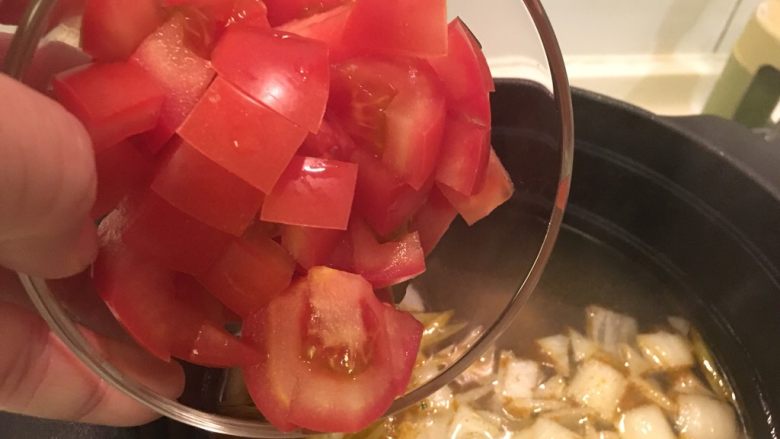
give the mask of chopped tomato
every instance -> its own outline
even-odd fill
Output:
[[[412,218],[408,229],[418,232],[421,244],[426,256],[430,254],[444,235],[457,215],[457,211],[451,205],[447,198],[443,195],[438,187],[433,187],[426,202]]]
[[[151,189],[173,206],[204,223],[219,230],[239,237],[252,222],[259,211],[264,198],[263,193],[210,159],[185,142],[175,146],[168,160],[162,164],[151,185]]]
[[[273,26],[278,26],[293,20],[304,18],[319,14],[352,0],[265,0],[269,10],[268,14],[269,20]]]
[[[470,195],[478,190],[484,178],[489,156],[490,146],[490,129],[458,115],[450,114],[447,121],[440,160],[436,170],[435,180],[465,195]]]
[[[234,85],[257,101],[267,106],[297,125],[315,133],[318,130],[324,114],[329,92],[329,72],[328,47],[322,42],[279,31],[267,31],[255,28],[242,26],[228,29],[217,44],[212,53],[212,64],[221,77]]]
[[[226,26],[230,26],[239,24],[252,26],[266,29],[271,27],[268,18],[268,11],[265,3],[261,0],[234,0],[232,10],[229,17],[226,21]]]
[[[281,244],[290,253],[297,263],[307,270],[314,266],[323,265],[327,265],[330,258],[339,243],[345,235],[345,231],[297,226],[283,226]]]
[[[288,430],[296,426],[317,431],[354,432],[366,427],[388,409],[397,393],[392,367],[395,339],[389,334],[384,307],[374,295],[370,284],[359,276],[322,267],[315,267],[301,280],[262,310],[246,319],[242,331],[243,337],[264,354],[264,362],[242,369],[250,394],[262,413],[278,428]]]
[[[220,77],[217,77],[179,130],[180,136],[204,155],[265,193],[271,191],[306,136],[306,130],[299,128],[267,107],[254,101]]]
[[[466,115],[485,126],[490,127],[490,108],[489,93],[495,89],[491,74],[483,53],[477,42],[467,27],[460,19],[456,18],[448,25],[448,52],[446,57],[433,57],[428,60],[444,85],[450,107]]]
[[[152,191],[147,191],[142,194],[133,197],[120,207],[128,222],[122,236],[124,243],[133,251],[150,258],[166,268],[195,275],[207,271],[225,249],[231,240],[231,236],[206,225],[175,208]]]
[[[391,354],[394,386],[397,394],[404,394],[409,383],[419,350],[424,327],[419,321],[414,318],[411,314],[394,309],[392,305],[386,303],[383,307],[385,314],[384,318],[389,335],[393,340],[391,347]]]
[[[86,0],[81,25],[81,45],[84,50],[97,60],[106,61],[115,61],[124,60],[132,54],[143,40],[162,23],[162,13],[158,0]]]
[[[334,9],[304,18],[294,20],[281,25],[277,29],[304,37],[320,41],[325,43],[329,46],[332,60],[334,51],[340,46],[347,21],[351,13],[354,4],[350,2]]]
[[[356,49],[416,56],[441,56],[447,54],[447,0],[360,0],[356,2],[354,10],[347,24],[343,39]]]
[[[384,164],[365,151],[361,150],[355,150],[352,155],[352,160],[359,165],[358,179],[355,195],[355,211],[381,236],[387,236],[398,229],[407,222],[410,218],[424,203],[431,185],[429,184],[419,191],[415,190],[386,168]]]
[[[98,184],[96,200],[91,212],[92,218],[98,219],[109,213],[129,194],[146,186],[152,178],[156,165],[156,161],[151,155],[139,150],[132,142],[124,141],[96,152],[95,157]]]
[[[333,75],[330,105],[333,114],[346,130],[374,149],[388,167],[415,189],[419,190],[427,183],[434,170],[439,154],[446,115],[445,100],[440,84],[433,71],[426,64],[410,60],[388,60],[376,58],[356,58],[337,65],[333,68]]]
[[[262,307],[286,288],[290,284],[294,270],[295,264],[289,254],[278,244],[270,238],[261,234],[252,234],[233,241],[212,267],[203,275],[198,277],[201,283],[226,306],[240,316],[245,316]]]
[[[159,121],[153,130],[138,137],[134,141],[148,151],[156,152],[171,139],[176,131],[196,104],[214,77],[214,71],[207,60],[198,56],[186,43],[185,38],[188,19],[180,14],[176,14],[144,40],[131,58],[132,62],[140,66],[156,79],[165,91],[165,99]]]
[[[222,329],[219,323],[209,320],[207,312],[197,307],[197,302],[188,300],[190,293],[182,290],[192,284],[177,282],[177,273],[158,266],[147,257],[135,254],[110,236],[117,232],[105,229],[116,226],[114,217],[101,226],[103,237],[103,246],[93,269],[94,282],[98,293],[118,320],[138,343],[156,356],[167,361],[173,356],[201,365],[215,367],[230,367],[255,363],[259,359],[255,350]]]
[[[474,195],[466,196],[445,185],[439,184],[439,188],[445,196],[470,226],[490,214],[493,210],[511,198],[514,192],[514,188],[511,178],[493,149],[491,147],[485,178],[482,189]]]
[[[358,166],[353,163],[309,157],[295,156],[273,190],[266,198],[261,211],[260,220],[284,224],[330,229],[346,230],[349,221],[358,173]]]
[[[353,220],[350,226],[355,271],[360,274],[376,288],[382,288],[400,283],[413,278],[423,273],[426,269],[423,251],[418,232],[413,232],[403,236],[399,240],[379,243],[368,226],[360,220]]]
[[[325,118],[318,132],[309,134],[298,152],[301,155],[323,158],[342,160],[349,160],[352,153],[357,147],[354,142],[338,123]]]
[[[89,133],[96,151],[115,144],[131,136],[153,128],[158,121],[165,94],[155,80],[145,71],[130,63],[96,63],[66,71],[56,76],[53,82],[53,90],[56,100],[81,121]]]

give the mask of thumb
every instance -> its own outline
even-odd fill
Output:
[[[88,213],[94,201],[96,182],[94,156],[88,135],[81,124],[58,104],[43,95],[4,75],[0,75],[0,149],[0,265],[29,274],[46,277],[62,277],[79,272],[91,262],[96,253],[95,227],[88,222]]]

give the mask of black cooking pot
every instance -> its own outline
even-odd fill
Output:
[[[668,314],[684,314],[702,331],[734,387],[749,438],[776,438],[774,421],[780,413],[780,354],[773,343],[780,334],[780,144],[770,145],[754,133],[728,121],[710,117],[662,118],[623,103],[577,89],[574,95],[577,140],[571,198],[558,244],[538,289],[501,343],[515,347],[527,340],[562,329],[564,325],[582,326],[582,307],[595,302],[638,316],[643,323]],[[554,109],[549,93],[527,82],[500,80],[493,101],[495,148],[518,183],[531,194],[523,208],[547,210],[554,188],[546,187],[533,176],[558,170],[553,126],[546,126]],[[31,420],[11,415],[0,415],[2,438],[58,437],[101,438],[209,437],[207,433],[164,421],[136,429],[111,429]],[[443,241],[444,250],[462,248],[465,244],[452,239]],[[506,212],[498,212],[498,221],[512,216]]]

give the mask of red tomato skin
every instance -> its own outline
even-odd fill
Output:
[[[254,364],[260,361],[260,354],[246,343],[232,335],[212,321],[203,320],[201,316],[191,316],[199,319],[199,324],[194,321],[185,329],[182,324],[183,317],[179,314],[175,316],[179,322],[176,330],[174,342],[171,351],[171,355],[182,360],[205,367],[216,368],[227,368]]]
[[[464,195],[471,195],[477,191],[484,176],[488,161],[490,149],[490,129],[456,114],[449,114],[447,121],[440,159],[437,166],[435,178],[437,182],[444,184]]]
[[[269,10],[268,16],[269,20],[273,26],[278,26],[293,20],[302,19],[322,13],[352,0],[265,0]]]
[[[300,266],[307,270],[315,266],[327,265],[330,258],[339,243],[345,235],[345,231],[297,226],[282,226],[282,232],[281,241],[282,245],[290,254]]]
[[[302,37],[313,39],[327,44],[330,49],[332,60],[334,50],[338,49],[341,44],[345,27],[354,6],[355,5],[350,2],[334,9],[304,18],[300,18],[286,23],[276,28],[285,32],[296,34]]]
[[[510,199],[515,191],[511,178],[493,149],[491,148],[484,182],[480,191],[474,195],[466,196],[443,184],[438,185],[439,189],[468,224],[472,225],[488,215],[495,209]]]
[[[393,376],[393,385],[397,395],[403,395],[409,383],[419,350],[424,326],[409,313],[397,310],[390,304],[384,304],[384,318],[389,336],[394,340],[391,346],[391,353]]]
[[[425,203],[430,184],[418,192],[405,183],[392,172],[380,161],[364,150],[355,150],[352,155],[352,161],[358,164],[359,168],[355,199],[354,209],[371,227],[379,236],[387,236],[401,227]]]
[[[173,206],[207,225],[226,233],[239,237],[252,222],[259,211],[264,198],[263,193],[208,158],[185,142],[180,142],[173,150],[170,156],[162,165],[151,184],[151,189]]]
[[[300,156],[295,156],[273,190],[266,198],[261,211],[260,219],[264,221],[292,225],[329,229],[346,230],[349,222],[358,174],[358,166],[354,163]]]
[[[330,75],[328,51],[328,47],[322,42],[279,31],[268,31],[250,27],[241,26],[227,29],[212,52],[212,64],[221,77],[234,85],[257,101],[269,107],[295,124],[315,133],[320,126],[328,99]],[[252,56],[252,54],[262,54],[262,56]]]
[[[435,71],[443,84],[450,107],[459,111],[486,127],[491,126],[489,93],[496,89],[487,62],[481,49],[469,29],[460,19],[456,18],[448,25],[448,52],[446,57],[432,57],[428,61]]]
[[[357,149],[355,143],[339,124],[335,121],[329,120],[326,115],[319,130],[315,133],[310,133],[305,140],[298,151],[299,155],[322,158],[349,161],[353,151]]]
[[[271,191],[306,136],[307,131],[296,126],[270,109],[254,101],[220,77],[217,77],[177,132],[181,137],[204,155],[266,194]]]
[[[295,263],[288,253],[272,239],[255,233],[253,236],[240,238],[233,241],[208,272],[198,278],[201,283],[226,306],[241,317],[245,316],[264,306],[289,286],[295,267]]]
[[[91,211],[91,218],[99,219],[113,210],[127,196],[132,192],[139,190],[150,182],[156,168],[156,160],[151,155],[139,150],[131,141],[124,141],[96,152],[95,157],[98,184],[96,200]]]
[[[206,272],[229,244],[231,236],[206,225],[175,208],[152,191],[147,191],[128,200],[123,208],[128,219],[127,226],[122,237],[124,243],[133,251],[153,259],[166,268],[194,275]]]
[[[243,369],[250,393],[263,414],[276,426],[288,430],[296,426],[318,431],[333,431],[354,432],[366,427],[388,409],[395,396],[395,390],[391,365],[391,345],[394,341],[389,337],[384,319],[384,307],[373,294],[370,284],[359,276],[322,267],[315,267],[302,279],[268,306],[245,320],[242,335],[264,353],[265,362]],[[357,343],[357,348],[366,348],[370,353],[369,365],[351,375],[331,370],[321,358],[303,359],[305,339],[328,346],[332,343]],[[319,319],[311,319],[315,313]]]
[[[413,278],[421,274],[426,270],[424,253],[420,242],[419,233],[413,232],[405,235],[396,241],[391,241],[383,243],[378,242],[370,229],[363,221],[356,219],[351,222],[350,229],[355,271],[361,275],[377,289],[391,286]]]
[[[443,195],[438,187],[433,187],[426,202],[422,207],[413,217],[409,225],[409,229],[418,232],[421,244],[426,256],[431,253],[444,235],[457,215],[457,212],[444,195]]]
[[[268,18],[268,10],[265,4],[262,0],[234,0],[232,10],[229,17],[226,21],[226,26],[232,26],[240,24],[266,29],[271,28]]]
[[[157,0],[86,0],[81,25],[81,47],[96,60],[105,61],[117,61],[127,59],[144,39],[159,26],[162,21],[162,12]]]
[[[398,0],[390,2],[385,0],[358,0],[345,29],[343,40],[356,50],[386,51],[390,53],[423,57],[428,56],[444,56],[447,52],[447,21],[446,0]]]
[[[146,150],[154,153],[159,151],[173,136],[176,131],[194,107],[216,74],[211,67],[209,61],[196,54],[186,43],[187,18],[180,14],[176,14],[144,40],[132,56],[131,62],[141,67],[156,79],[165,92],[165,97],[160,118],[154,129],[135,138],[134,142]]]
[[[71,69],[56,76],[53,81],[53,92],[56,100],[77,117],[85,126],[93,142],[93,147],[97,151],[115,144],[131,136],[153,128],[159,119],[165,94],[154,79],[143,70],[130,63],[96,63]]]

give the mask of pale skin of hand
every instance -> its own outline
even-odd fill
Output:
[[[97,252],[96,225],[87,217],[95,196],[96,181],[94,158],[90,140],[82,125],[58,104],[42,94],[4,75],[0,75],[0,226],[0,383],[0,410],[47,418],[120,426],[140,425],[159,416],[112,387],[88,370],[51,332],[46,324],[29,306],[13,273],[3,268],[46,278],[61,278],[80,272],[92,262]],[[85,331],[86,336],[120,369],[166,396],[176,398],[183,390],[183,373],[179,364],[157,361],[137,348]]]

